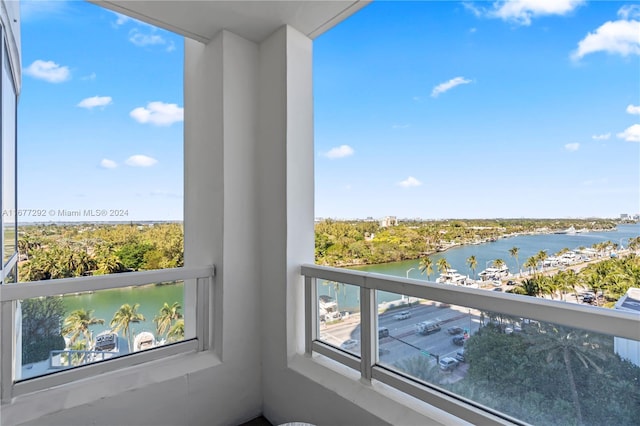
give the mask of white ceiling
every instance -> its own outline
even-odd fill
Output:
[[[89,0],[94,3],[154,25],[206,43],[220,30],[225,29],[254,42],[260,42],[284,24],[288,24],[311,38],[316,37],[368,4],[372,0],[306,0],[284,1],[262,0],[253,1],[239,0],[216,1],[212,0]]]

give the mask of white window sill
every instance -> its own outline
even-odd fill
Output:
[[[155,384],[189,375],[221,365],[221,361],[213,351],[179,354],[133,366],[124,368],[74,381],[70,383],[15,397],[12,401],[1,406],[3,426],[19,424],[66,409],[88,404],[129,391],[141,389]]]
[[[379,418],[384,422],[395,425],[414,425],[418,424],[429,425],[470,425],[472,424],[457,417],[453,414],[441,410],[387,385],[374,380],[371,384],[362,382],[360,378],[360,372],[347,367],[325,356],[315,354],[311,357],[296,355],[290,358],[288,365],[290,369],[337,394]]]

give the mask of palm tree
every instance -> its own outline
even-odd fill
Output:
[[[532,344],[529,350],[536,354],[546,354],[546,361],[550,363],[557,359],[561,359],[565,367],[578,426],[583,424],[582,412],[574,375],[574,371],[571,360],[576,359],[586,368],[593,367],[598,373],[602,372],[602,368],[595,362],[595,357],[603,362],[606,358],[606,354],[602,349],[603,343],[601,338],[590,334],[584,330],[567,328],[551,324],[541,325],[537,333],[532,335]]]
[[[528,260],[522,265],[530,270],[530,274],[535,274],[538,262],[535,256],[533,256],[526,259]]]
[[[110,323],[110,326],[114,332],[122,331],[124,337],[127,337],[130,351],[133,347],[132,338],[132,334],[130,331],[130,327],[131,323],[138,323],[145,320],[144,316],[140,313],[136,312],[140,305],[135,303],[133,306],[124,303],[114,315]]]
[[[493,261],[493,266],[496,268],[502,268],[505,264],[504,260],[500,259],[497,259]]]
[[[425,257],[420,260],[419,266],[419,270],[421,274],[426,274],[428,279],[429,280],[430,280],[430,276],[433,272],[433,262],[431,258],[429,257]]]
[[[475,272],[477,265],[477,260],[475,256],[473,255],[468,258],[467,259],[466,261],[473,274],[475,280]]]
[[[158,336],[160,336],[168,332],[173,324],[173,322],[183,317],[180,312],[181,306],[178,302],[175,302],[170,306],[166,301],[160,310],[160,314],[154,318],[154,322],[156,323]]]
[[[518,260],[519,248],[514,246],[510,250],[509,248],[509,253],[511,257],[512,257],[516,260],[518,273],[519,271],[520,273],[520,268]]]
[[[93,316],[93,310],[77,309],[69,314],[65,319],[63,323],[62,334],[65,335],[69,335],[71,344],[72,347],[79,336],[83,335],[86,340],[85,348],[90,346],[92,341],[91,334],[89,328],[91,325],[104,324],[104,319],[99,319]]]
[[[537,280],[528,278],[524,280],[519,285],[515,286],[510,290],[507,291],[511,293],[537,297],[540,293],[540,288]]]
[[[438,259],[437,263],[437,267],[441,274],[446,273],[447,271],[450,267],[450,265],[446,258],[442,257],[443,258]]]
[[[541,264],[541,271],[544,271],[544,262],[548,257],[548,256],[545,250],[540,250],[535,256],[536,260]]]
[[[184,324],[184,319],[178,319],[171,328],[168,333],[168,342],[174,342],[183,340],[185,335]]]

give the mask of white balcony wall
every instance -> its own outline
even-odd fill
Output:
[[[18,398],[1,407],[1,425],[234,425],[263,413],[274,424],[301,420],[319,425],[456,424],[455,416],[430,408],[408,396],[381,386],[360,382],[358,373],[330,363],[304,357],[304,301],[300,265],[314,262],[314,171],[312,73],[312,40],[291,26],[284,26],[258,44],[223,30],[207,44],[185,40],[185,265],[216,264],[215,290],[212,294],[211,334],[214,350],[203,353],[183,355],[114,372]]]
[[[213,312],[211,316],[213,341],[217,351],[180,356],[108,374],[22,397],[2,406],[1,425],[22,424],[37,425],[231,425],[251,419],[262,412],[259,275],[255,164],[258,46],[228,32],[221,32],[208,44],[187,40],[185,51],[185,266],[216,264],[216,273]]]

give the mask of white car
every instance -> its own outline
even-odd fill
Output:
[[[407,319],[411,317],[411,312],[409,311],[403,311],[399,313],[394,315],[393,318],[397,320],[402,320]]]
[[[459,362],[458,360],[452,357],[445,357],[440,359],[439,364],[440,369],[444,371],[450,371],[454,369],[458,366]]]

